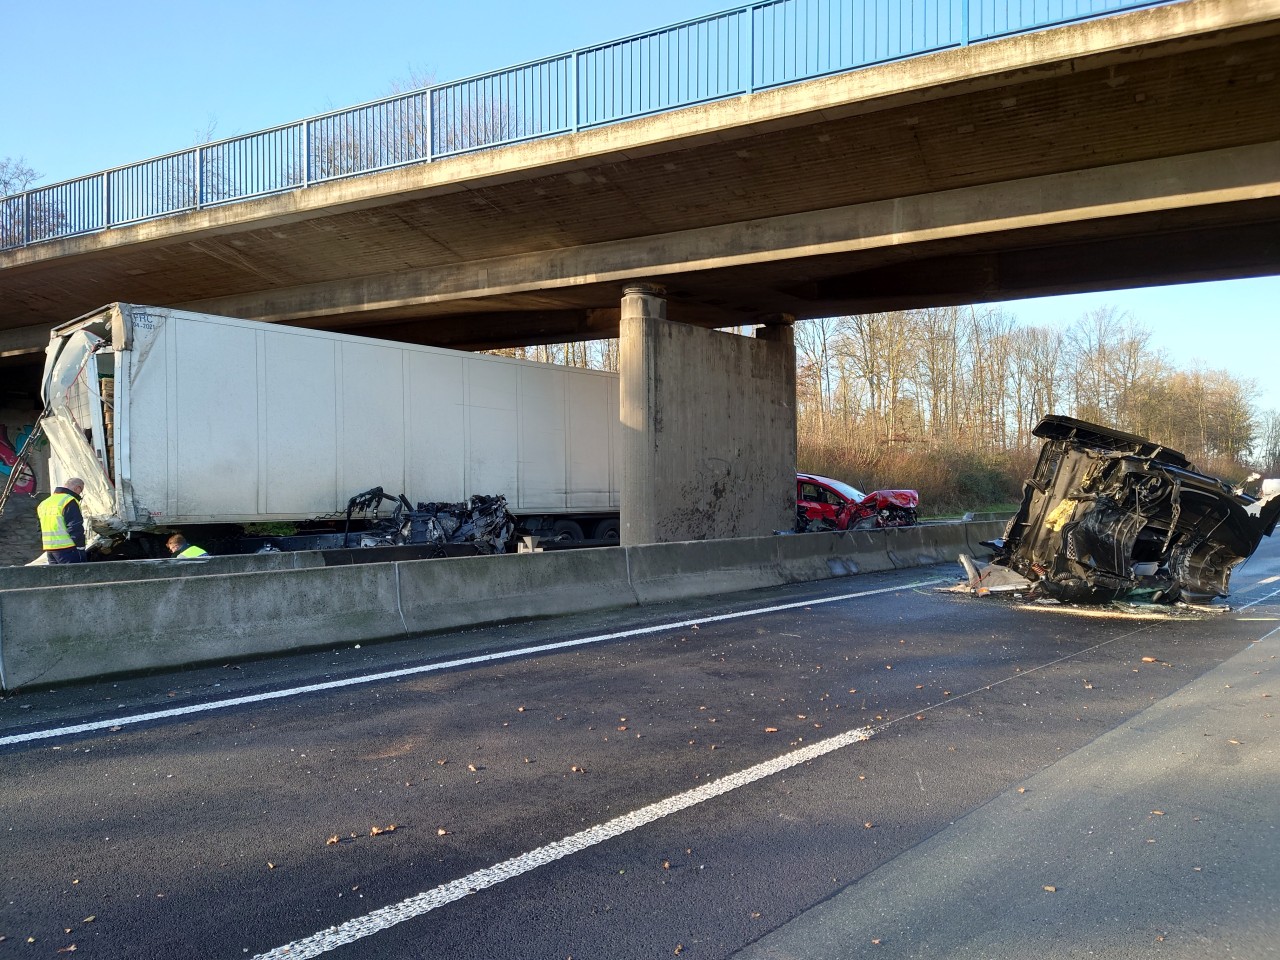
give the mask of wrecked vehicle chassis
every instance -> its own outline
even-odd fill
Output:
[[[1034,474],[1025,485],[1023,499],[1002,540],[992,544],[998,551],[992,563],[1016,571],[1049,596],[1065,602],[1105,603],[1133,593],[1148,593],[1154,601],[1204,603],[1228,595],[1231,571],[1255,551],[1262,537],[1272,534],[1280,513],[1280,496],[1261,501],[1235,490],[1220,479],[1197,472],[1183,454],[1138,436],[1063,416],[1047,416],[1032,432],[1045,441]]]

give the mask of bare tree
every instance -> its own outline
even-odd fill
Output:
[[[832,349],[841,325],[841,318],[821,318],[801,322],[794,326],[798,370],[797,377],[798,400],[802,405],[799,416],[810,422],[818,437],[826,438],[834,396],[833,381],[836,372],[833,362]]]
[[[28,209],[27,203],[20,195],[39,179],[41,175],[27,165],[23,158],[0,158],[0,248],[18,246],[24,242],[26,230],[24,219]]]
[[[7,158],[0,158],[0,197],[5,197],[25,191],[42,176],[26,164],[23,158]]]
[[[1268,410],[1258,417],[1258,427],[1251,450],[1254,462],[1259,470],[1267,477],[1280,477],[1280,410]]]
[[[921,411],[934,442],[951,442],[958,436],[963,405],[961,357],[964,345],[959,308],[954,307],[920,310],[918,367],[916,375],[922,407],[927,404],[927,411]]]

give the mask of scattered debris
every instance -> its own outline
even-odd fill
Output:
[[[346,539],[357,537],[359,547],[399,546],[413,544],[472,543],[480,553],[503,553],[515,530],[515,519],[507,512],[507,502],[504,496],[473,495],[468,501],[456,503],[417,503],[416,510],[404,495],[395,496],[385,493],[382,487],[375,487],[351,498],[346,509],[348,530],[353,516],[359,514],[369,518],[371,528],[356,535],[346,534]],[[379,518],[379,509],[385,501],[394,504],[391,515]]]
[[[1138,436],[1062,416],[1046,416],[1032,432],[1045,441],[1034,473],[1025,484],[1022,504],[1000,539],[983,544],[996,550],[993,561],[984,567],[966,555],[960,558],[969,583],[963,589],[980,596],[1007,591],[1028,599],[1045,597],[1072,604],[1107,604],[1124,597],[1145,597],[1152,602],[1204,604],[1228,595],[1231,570],[1254,553],[1262,537],[1272,535],[1280,515],[1280,493],[1273,491],[1260,500],[1212,476],[1198,473],[1182,454]]]

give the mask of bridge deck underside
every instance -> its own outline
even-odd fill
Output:
[[[1273,19],[1180,37],[1177,5],[1110,19],[1155,24],[1156,40],[1073,54],[1070,37],[1119,27],[1102,21],[940,54],[574,135],[0,254],[0,343],[118,299],[469,348],[616,335],[620,289],[631,278],[665,284],[672,320],[721,327],[782,313],[805,317],[1274,273],[1280,258],[1280,23]],[[1043,37],[1055,37],[1063,52],[1045,54]],[[952,79],[926,86],[920,78],[934,74]]]

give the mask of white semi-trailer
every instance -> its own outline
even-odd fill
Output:
[[[54,329],[47,352],[43,387],[53,475],[84,478],[83,510],[90,528],[107,535],[204,525],[299,521],[342,513],[353,495],[377,486],[416,502],[458,502],[476,494],[505,496],[511,512],[529,531],[614,540],[618,529],[620,459],[617,374],[117,302]]]

